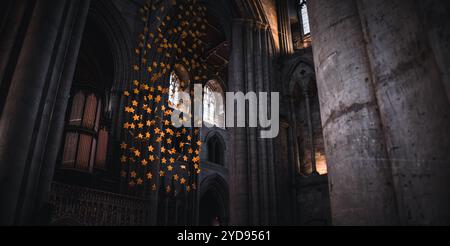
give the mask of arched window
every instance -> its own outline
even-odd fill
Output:
[[[293,87],[294,91],[293,98],[295,98],[293,102],[296,118],[296,128],[299,158],[300,173],[306,176],[319,174],[320,175],[327,175],[327,163],[325,151],[325,146],[321,121],[319,97],[318,96],[316,82],[307,77],[302,77],[306,70],[299,66],[293,76],[294,79],[306,81],[310,80],[309,83],[302,84],[299,82]]]
[[[208,153],[208,161],[219,165],[224,165],[224,147],[221,141],[217,135],[215,135],[209,139],[207,143]]]
[[[312,41],[310,27],[310,22],[308,12],[308,4],[307,0],[296,0],[296,6],[297,18],[292,20],[291,24],[292,36],[294,44],[295,49],[306,49],[312,47]]]
[[[300,21],[302,33],[302,36],[305,36],[310,34],[310,27],[308,11],[307,4],[306,0],[297,0],[299,1],[298,6],[298,13]]]
[[[219,83],[214,80],[210,80],[206,85],[204,89],[203,108],[203,121],[208,125],[224,128],[225,126],[225,119],[224,100],[223,91]]]
[[[102,98],[92,89],[85,88],[81,89],[75,88],[72,93],[65,131],[64,149],[62,155],[62,169],[72,169],[90,172],[95,168],[102,169],[106,169],[106,163],[107,151],[109,132],[108,128],[104,125],[101,119],[103,114],[102,109],[103,109]]]
[[[190,105],[183,105],[183,101],[182,92],[189,92],[190,81],[188,72],[184,67],[180,65],[176,65],[170,76],[169,99],[169,106],[172,108],[188,114],[192,111]]]
[[[180,81],[176,73],[174,72],[172,72],[170,76],[170,81],[169,100],[169,106],[173,108],[177,108],[181,103],[180,99],[181,85]]]

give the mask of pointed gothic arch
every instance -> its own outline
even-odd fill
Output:
[[[229,220],[229,191],[228,184],[223,177],[218,174],[214,174],[205,178],[200,185],[200,225],[214,225],[212,224],[218,217],[218,222],[222,225],[227,225]]]
[[[226,144],[223,138],[219,133],[214,131],[209,134],[208,135],[206,139],[207,155],[207,160],[208,162],[222,166],[226,165],[225,161],[226,145]]]
[[[63,148],[60,158],[61,165],[70,169],[86,171],[92,174],[95,169],[101,169],[113,176],[118,175],[118,164],[114,155],[121,129],[121,92],[131,79],[130,64],[131,60],[132,42],[129,28],[120,12],[112,2],[103,0],[91,2],[82,39],[82,43],[78,57],[76,72],[72,85],[72,91],[68,106],[66,119],[70,122],[79,118],[76,112],[83,116],[81,127],[66,122],[65,133],[61,148]],[[66,180],[68,177],[64,175],[62,179]]]
[[[294,138],[294,142],[297,149],[298,158],[294,158],[300,162],[295,164],[297,165],[301,174],[306,176],[319,174],[323,175],[327,174],[327,165],[324,144],[320,111],[320,106],[314,68],[311,62],[306,59],[299,59],[287,70],[289,71],[287,79],[288,83],[285,88],[285,94],[289,96],[290,102],[289,101],[291,119],[295,134]]]

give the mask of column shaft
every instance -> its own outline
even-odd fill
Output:
[[[228,159],[230,162],[230,225],[249,225],[249,202],[248,181],[247,144],[247,134],[245,128],[240,128],[234,127],[230,129],[231,146]],[[232,42],[231,59],[229,72],[230,84],[230,91],[237,92],[245,92],[245,84],[244,65],[243,61],[245,60],[244,53],[244,42],[243,38],[244,34],[243,23],[239,20],[233,21],[232,34]],[[238,113],[235,107],[235,115]]]
[[[66,24],[66,35],[61,47],[61,51],[59,55],[60,66],[58,71],[54,73],[53,79],[56,84],[55,93],[55,97],[50,108],[52,117],[50,121],[43,125],[47,128],[44,133],[48,134],[46,139],[42,162],[38,183],[36,184],[37,192],[37,198],[36,207],[34,208],[35,212],[39,209],[42,204],[47,201],[50,190],[58,154],[61,149],[62,141],[64,130],[66,112],[71,90],[80,47],[90,4],[90,0],[82,0],[71,3],[73,7],[69,16],[69,20]]]
[[[312,34],[314,41],[313,47],[318,89],[321,107],[321,114],[329,172],[332,217],[334,225],[390,225],[398,223],[397,207],[389,159],[386,148],[382,125],[373,86],[372,73],[369,63],[357,7],[355,0],[315,0],[309,2],[309,10]]]
[[[449,102],[450,100],[450,23],[446,20],[450,19],[450,1],[432,0],[423,0],[418,2],[418,6],[421,19],[421,23],[424,29],[422,34],[426,33],[430,44],[430,46],[433,51],[435,58],[440,70]]]
[[[267,159],[266,139],[260,138],[260,133],[261,128],[259,127],[257,136],[258,152],[258,174],[252,174],[254,175],[258,175],[259,183],[258,183],[260,199],[260,225],[267,225],[268,221],[268,206],[269,202],[268,195],[269,195],[267,170],[268,157]],[[264,30],[260,23],[255,24],[254,52],[255,64],[255,88],[259,99],[259,92],[265,92],[264,81],[264,69],[266,69],[263,65],[263,48],[264,44],[263,35]]]
[[[284,0],[278,0],[277,3],[277,8],[279,32],[280,46],[280,51],[282,55],[286,55],[294,53],[293,52],[293,46],[292,33],[290,24],[289,9],[288,2],[290,1]]]
[[[26,1],[6,1],[6,5],[4,10],[5,15],[1,21],[0,32],[1,37],[0,46],[0,54],[2,54],[0,58],[0,113],[5,102],[6,96],[9,90],[12,75],[20,52],[20,48],[23,42],[30,20],[34,6],[34,2]]]
[[[268,207],[268,221],[269,225],[277,224],[277,218],[276,213],[270,211],[277,211],[277,200],[276,177],[276,173],[274,151],[274,139],[266,139],[267,159],[267,170],[268,188],[269,192],[268,197],[269,202]],[[270,78],[273,71],[272,55],[271,36],[269,29],[269,26],[265,26],[262,33],[263,47],[262,46],[263,54],[263,65],[264,69],[263,73],[264,85],[264,92],[268,92],[268,112],[273,120],[275,116],[276,117],[280,117],[274,115],[271,106],[272,99],[271,96],[271,92],[276,92],[277,90],[272,84],[276,82]]]
[[[250,178],[249,186],[250,190],[251,216],[250,221],[252,225],[259,225],[259,207],[260,203],[259,201],[258,178],[258,151],[256,139],[257,137],[257,128],[247,128],[249,138],[248,145],[249,153],[248,157],[249,169],[248,174]],[[246,24],[246,73],[247,77],[246,86],[247,91],[256,91],[254,80],[256,75],[254,68],[254,48],[253,44],[254,40],[254,23],[248,21]]]
[[[38,120],[43,109],[43,93],[45,96],[49,78],[49,68],[51,67],[53,50],[57,41],[58,32],[62,21],[66,1],[57,1],[44,0],[36,2],[32,17],[17,63],[0,121],[0,169],[0,193],[3,197],[0,201],[0,223],[7,225],[15,223],[18,214],[17,205],[23,197],[23,192],[26,188],[29,177],[36,175],[31,165],[32,151],[33,144],[37,134],[36,130],[39,125]]]
[[[407,0],[383,1],[365,1],[357,1],[366,36],[371,64],[373,68],[376,93],[385,131],[387,146],[391,160],[394,178],[396,182],[397,195],[399,202],[402,224],[411,225],[450,224],[450,153],[450,113],[450,106],[443,81],[443,77],[435,55],[427,37],[425,28],[418,13],[421,11],[418,5]]]
[[[308,128],[308,135],[310,142],[309,141],[310,147],[310,155],[311,161],[312,175],[316,175],[317,174],[317,170],[315,156],[315,147],[314,134],[314,130],[312,122],[311,108],[309,95],[308,90],[308,88],[303,88],[304,92],[303,93],[304,98],[305,96],[305,101],[306,113]]]

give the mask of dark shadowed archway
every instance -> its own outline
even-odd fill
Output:
[[[228,202],[229,204],[228,186],[225,180],[220,176],[216,174],[208,177],[202,182],[201,187],[200,197],[199,212],[199,225],[204,226],[227,225],[229,217],[229,209]]]
[[[208,190],[205,195],[201,198],[200,203],[200,213],[199,224],[202,226],[209,226],[222,225],[223,221],[221,214],[223,214],[222,207],[220,200],[217,195],[213,190]]]

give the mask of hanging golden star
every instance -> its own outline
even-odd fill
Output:
[[[146,174],[148,180],[149,180],[153,179],[153,175],[150,171],[148,174],[147,172],[147,176]]]
[[[141,153],[140,154],[139,150],[136,150],[135,149],[134,154],[136,157],[140,157]]]
[[[127,144],[125,143],[121,143],[120,147],[122,150],[126,150],[127,148]]]

